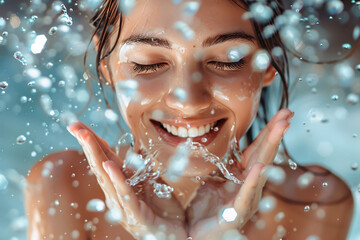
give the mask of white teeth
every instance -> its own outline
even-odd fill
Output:
[[[183,127],[176,127],[172,125],[166,124],[162,124],[165,129],[171,134],[176,136],[185,138],[190,137],[194,138],[195,137],[201,136],[209,132],[212,130],[216,123],[216,122],[209,124],[198,127],[192,127],[188,129],[187,129]]]
[[[184,138],[188,136],[188,132],[187,132],[186,128],[180,127],[178,129],[178,136],[183,137],[184,137]]]
[[[171,126],[171,133],[174,135],[178,135],[178,132],[176,127],[175,126]]]
[[[195,127],[191,127],[188,131],[189,138],[190,137],[195,137],[199,135],[198,133],[198,129]]]

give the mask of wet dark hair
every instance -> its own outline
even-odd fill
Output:
[[[103,2],[90,21],[95,29],[92,35],[89,47],[95,36],[98,38],[96,60],[96,71],[101,89],[103,90],[103,84],[107,85],[107,82],[112,81],[112,79],[106,79],[100,67],[101,62],[105,60],[114,50],[119,40],[122,26],[122,14],[119,8],[118,0],[103,0]],[[280,38],[279,32],[276,32],[267,38],[264,37],[263,32],[265,26],[253,20],[252,19],[253,26],[257,35],[258,42],[262,48],[267,50],[271,57],[271,64],[277,71],[280,77],[282,85],[282,97],[280,105],[280,108],[287,107],[288,103],[288,85],[287,81],[289,77],[289,69],[285,46],[283,44]],[[260,103],[261,115],[258,111],[258,118],[262,119],[266,124],[269,120],[268,107],[266,103],[266,92],[270,90],[265,86],[261,95]],[[282,14],[285,10],[283,3],[278,0],[273,0],[271,3],[271,7],[274,13],[273,18],[265,25],[273,24],[276,17]],[[229,0],[241,8],[247,10],[254,1],[250,0]],[[272,53],[272,49],[275,47],[280,47],[283,53],[281,57],[275,57]],[[110,36],[114,34],[115,32],[117,35],[114,43],[110,46]],[[252,127],[246,134],[248,140],[251,141],[253,137],[252,134]],[[109,101],[104,94],[107,107],[110,107]],[[86,68],[87,52],[84,57],[84,64]],[[116,32],[113,28],[116,24],[119,26]],[[110,82],[113,89],[114,89],[114,84]]]

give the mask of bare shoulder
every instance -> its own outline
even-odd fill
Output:
[[[43,178],[49,177],[51,179],[55,177],[61,176],[65,176],[69,173],[75,171],[84,171],[88,167],[86,159],[84,155],[80,151],[74,150],[70,150],[68,151],[64,151],[53,153],[39,160],[31,169],[28,175],[27,179],[29,183],[34,183],[38,182]]]
[[[87,208],[89,201],[96,199],[105,202],[105,197],[95,177],[91,171],[85,156],[83,153],[75,150],[68,150],[51,154],[38,161],[31,169],[27,179],[28,184],[25,193],[25,199],[29,225],[28,237],[32,240],[55,237],[53,239],[70,239],[69,236],[74,234],[75,238],[80,240],[97,239],[120,239],[133,239],[121,226],[108,223],[105,216],[106,210],[100,212],[92,211]]]
[[[103,194],[94,176],[91,171],[85,156],[82,152],[75,150],[69,150],[67,151],[57,152],[49,155],[38,161],[31,169],[27,178],[28,185],[27,190],[33,193],[31,194],[41,193],[42,197],[46,195],[52,196],[52,200],[53,196],[58,195],[57,198],[61,198],[65,199],[80,202],[86,201],[93,198],[103,198]]]

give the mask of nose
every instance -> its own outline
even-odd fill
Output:
[[[174,81],[171,88],[168,93],[165,100],[167,106],[178,111],[180,111],[187,116],[191,116],[196,114],[203,110],[208,108],[211,104],[212,98],[210,92],[209,86],[205,79],[201,79],[201,74],[197,72],[193,72],[185,73],[184,70],[181,74],[177,74],[176,79],[171,80]]]

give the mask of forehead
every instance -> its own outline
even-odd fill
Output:
[[[174,26],[176,22],[184,22],[195,32],[195,38],[200,40],[215,34],[240,31],[244,32],[250,35],[256,36],[254,33],[251,21],[243,18],[243,14],[247,11],[228,0],[209,0],[197,1],[200,3],[198,11],[193,15],[186,14],[184,9],[189,3],[195,1],[182,1],[178,4],[174,4],[172,0],[138,0],[132,12],[123,18],[123,22],[120,40],[125,39],[132,35],[142,34],[161,35],[168,37],[180,37],[179,32]]]

